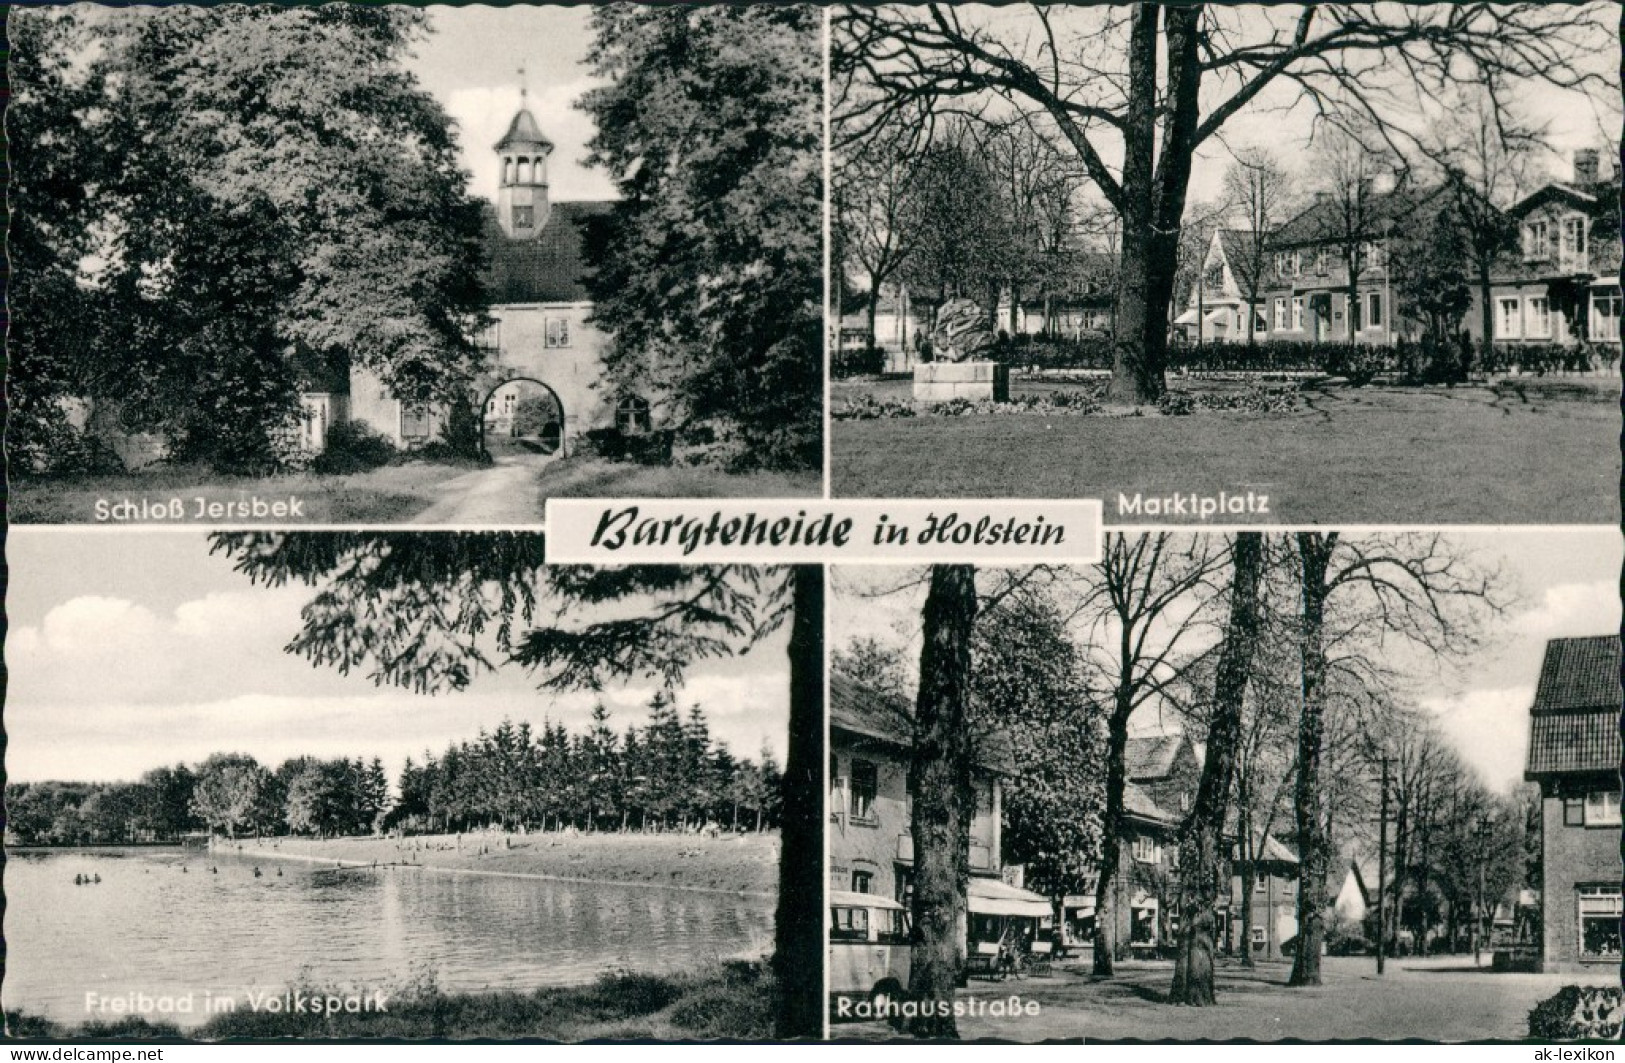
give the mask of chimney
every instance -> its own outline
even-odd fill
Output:
[[[1583,187],[1595,184],[1599,181],[1599,152],[1595,149],[1579,149],[1573,153],[1573,168],[1574,184]]]

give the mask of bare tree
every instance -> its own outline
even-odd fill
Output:
[[[1019,21],[1005,9],[974,9],[939,3],[918,7],[847,7],[836,16],[833,68],[838,146],[892,122],[915,120],[923,107],[947,100],[980,114],[995,104],[1045,115],[1053,138],[1073,152],[1122,221],[1112,398],[1125,404],[1155,401],[1165,389],[1168,309],[1194,154],[1235,116],[1259,105],[1266,91],[1280,85],[1329,120],[1361,120],[1382,129],[1404,126],[1419,94],[1439,98],[1459,83],[1483,82],[1498,105],[1522,82],[1537,80],[1564,87],[1607,87],[1606,65],[1586,65],[1612,48],[1604,6],[1467,3],[1443,5],[1353,4],[1257,6],[1140,4],[1086,8],[1035,6]]]
[[[1355,342],[1363,315],[1360,298],[1360,279],[1375,268],[1387,269],[1387,264],[1373,259],[1392,226],[1404,212],[1399,199],[1407,175],[1397,174],[1396,158],[1370,143],[1362,133],[1336,128],[1326,129],[1316,149],[1316,171],[1324,175],[1311,210],[1311,229],[1316,240],[1314,273],[1328,276],[1338,265],[1344,269],[1345,335],[1348,342]],[[1329,323],[1331,307],[1325,309]],[[1317,326],[1317,338],[1324,338]]]
[[[1503,608],[1496,573],[1484,570],[1437,533],[1345,537],[1336,532],[1298,532],[1292,538],[1298,570],[1302,702],[1294,802],[1301,875],[1298,903],[1299,935],[1290,985],[1320,985],[1320,957],[1323,940],[1325,889],[1330,856],[1328,818],[1330,811],[1321,777],[1329,705],[1339,682],[1351,689],[1381,689],[1394,670],[1388,662],[1398,645],[1407,644],[1442,661],[1460,655],[1476,645],[1479,615]]]
[[[911,223],[914,210],[913,197],[917,196],[919,159],[912,144],[902,138],[886,138],[853,145],[834,167],[831,194],[841,254],[837,264],[837,277],[849,268],[861,275],[865,283],[869,343],[875,343],[878,308],[884,287],[898,276],[913,250],[920,230]]]
[[[1463,85],[1445,118],[1434,124],[1418,146],[1423,156],[1442,173],[1443,185],[1470,262],[1478,296],[1483,352],[1487,355],[1495,341],[1491,275],[1502,255],[1515,245],[1517,233],[1507,211],[1538,183],[1536,156],[1544,147],[1545,129],[1522,118],[1515,107],[1495,105],[1483,90]]]
[[[1228,894],[1228,862],[1224,848],[1227,812],[1242,729],[1244,700],[1251,678],[1252,663],[1263,625],[1260,585],[1265,565],[1263,538],[1259,532],[1239,532],[1231,550],[1230,607],[1218,660],[1203,769],[1194,806],[1181,831],[1181,913],[1178,950],[1170,996],[1173,1003],[1201,1006],[1214,1004],[1214,950],[1217,931],[1217,905],[1221,888]]]
[[[1092,673],[1101,687],[1096,697],[1107,709],[1106,807],[1098,873],[1093,969],[1097,975],[1109,976],[1114,972],[1115,922],[1112,882],[1121,864],[1120,837],[1127,778],[1125,756],[1132,713],[1155,697],[1178,699],[1179,676],[1206,647],[1193,645],[1208,622],[1214,581],[1227,564],[1226,551],[1204,536],[1157,533],[1142,535],[1114,534],[1105,542],[1103,561],[1079,574],[1073,610],[1084,631],[1083,644],[1088,647]]]
[[[1255,328],[1257,309],[1270,279],[1270,237],[1285,218],[1292,192],[1290,179],[1274,154],[1263,148],[1238,153],[1225,175],[1225,192],[1234,213],[1241,221],[1233,254],[1227,255],[1230,268],[1246,304],[1246,341],[1249,351],[1255,346]]]

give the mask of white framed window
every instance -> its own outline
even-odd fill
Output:
[[[851,874],[851,892],[862,894],[870,893],[873,880],[873,873],[865,870],[854,870]]]
[[[529,205],[517,205],[512,208],[512,224],[515,229],[529,229],[534,227],[534,207]]]
[[[851,765],[850,798],[850,815],[853,820],[871,820],[875,814],[875,802],[878,791],[878,770],[876,764],[870,761],[854,759]],[[862,890],[854,890],[858,892],[867,892]]]
[[[1544,296],[1532,296],[1526,301],[1524,335],[1529,338],[1549,338],[1551,334],[1551,320],[1549,300]]]
[[[1508,339],[1522,339],[1522,324],[1521,301],[1515,296],[1497,298],[1496,332],[1497,338]]]
[[[423,440],[428,438],[430,431],[430,418],[428,409],[423,406],[402,406],[401,413],[401,435],[404,440]]]
[[[1301,332],[1304,328],[1305,300],[1301,295],[1292,298],[1292,330]]]
[[[1158,863],[1160,858],[1160,848],[1155,838],[1149,835],[1140,834],[1135,836],[1131,848],[1132,857],[1135,861],[1143,863]]]
[[[1287,329],[1287,298],[1279,297],[1274,300],[1274,331],[1283,331]]]
[[[1252,308],[1253,316],[1253,326],[1255,334],[1266,332],[1269,328],[1269,322],[1261,304]]]
[[[1283,279],[1289,277],[1290,258],[1287,252],[1276,252],[1274,256],[1275,275],[1279,278]]]
[[[1383,293],[1376,291],[1365,293],[1365,316],[1362,328],[1378,329],[1384,327],[1384,316]]]
[[[570,346],[570,323],[568,318],[547,318],[545,322],[545,347],[550,348],[566,348]]]
[[[1587,247],[1587,219],[1582,215],[1571,215],[1563,220],[1561,228],[1561,251],[1565,265],[1571,268],[1577,268],[1585,262]]]
[[[1293,251],[1291,254],[1291,271],[1293,277],[1300,277],[1302,273],[1302,251]]]
[[[1548,253],[1549,228],[1546,219],[1537,219],[1525,223],[1522,233],[1523,237],[1523,252],[1526,260],[1537,260],[1545,258]]]
[[[1328,271],[1329,257],[1327,248],[1323,247],[1318,247],[1314,253],[1314,269],[1317,276],[1325,276]]]
[[[1591,309],[1588,326],[1589,338],[1594,341],[1618,341],[1620,337],[1620,322],[1622,307],[1622,297],[1618,290],[1612,292],[1597,290],[1592,292]]]
[[[1620,930],[1620,917],[1624,910],[1619,883],[1576,886],[1577,896],[1579,955],[1582,960],[1605,960],[1617,963],[1621,953]]]
[[[1622,823],[1621,816],[1620,793],[1613,791],[1593,791],[1584,796],[1584,825],[1588,827],[1610,826],[1617,827]]]

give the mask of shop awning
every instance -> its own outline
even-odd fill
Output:
[[[1197,309],[1188,309],[1175,318],[1173,323],[1175,326],[1188,325],[1192,325],[1196,323],[1199,317]]]
[[[967,906],[970,913],[982,915],[1011,916],[1046,918],[1054,913],[1049,899],[995,879],[973,877],[968,881]]]

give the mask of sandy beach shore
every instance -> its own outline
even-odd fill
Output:
[[[215,841],[217,850],[259,857],[342,865],[389,865],[419,867],[430,871],[651,886],[772,896],[776,891],[779,838],[776,832],[708,837],[684,834],[600,834],[472,832],[461,834],[323,839],[291,837]]]

